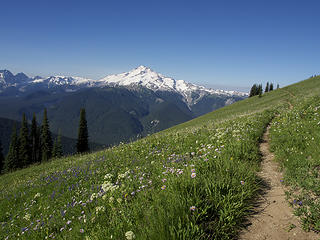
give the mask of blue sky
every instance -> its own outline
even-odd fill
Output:
[[[146,1],[133,0],[85,1],[31,1],[11,1],[1,1],[0,26],[0,69],[8,69],[15,73],[22,72],[32,76],[37,75],[47,76],[56,74],[81,76],[97,79],[106,75],[127,71],[140,65],[145,65],[165,75],[195,83],[214,86],[248,87],[255,83],[270,81],[284,86],[320,73],[320,21],[319,17],[320,1],[253,0],[187,1],[150,0]]]

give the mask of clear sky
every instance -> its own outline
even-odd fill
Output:
[[[0,69],[8,69],[15,73],[24,72],[31,76],[37,75],[46,76],[59,74],[80,76],[98,79],[106,75],[128,71],[140,65],[145,65],[165,75],[199,84],[218,86],[246,87],[256,83],[264,83],[269,80],[284,86],[320,73],[320,0],[275,0],[222,0],[216,1],[188,0],[150,0],[146,1],[132,0],[75,1],[67,0],[42,1],[24,0],[1,1],[0,10]]]

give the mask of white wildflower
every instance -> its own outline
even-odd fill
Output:
[[[113,175],[109,173],[105,175],[104,178],[104,179],[108,179],[112,178]]]
[[[131,240],[135,239],[135,236],[133,232],[131,231],[129,231],[125,233],[126,238],[127,240]]]
[[[92,201],[99,196],[98,195],[97,193],[93,193],[90,198],[91,202]]]
[[[105,207],[103,206],[99,206],[97,207],[96,208],[96,214],[99,214],[99,212],[104,212],[105,211]]]
[[[31,214],[27,213],[23,218],[28,221],[30,220],[31,216]]]
[[[40,193],[36,193],[34,197],[34,199],[40,197],[42,195]]]

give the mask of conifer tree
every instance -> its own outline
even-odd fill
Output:
[[[9,148],[9,151],[5,159],[4,168],[5,171],[7,172],[18,168],[19,164],[19,140],[17,134],[16,125],[14,125],[13,128],[11,136],[11,140]]]
[[[42,127],[40,124],[37,128],[38,145],[38,148],[36,152],[36,160],[37,158],[36,162],[41,162],[42,160],[42,151],[41,136],[41,131]]]
[[[44,109],[44,113],[43,120],[41,128],[41,134],[40,138],[41,148],[41,161],[46,161],[50,159],[51,158],[52,150],[52,142],[51,133],[49,127],[49,122],[47,116],[47,111],[48,110]]]
[[[78,138],[76,147],[78,153],[88,152],[89,151],[88,138],[88,133],[86,117],[85,109],[83,107],[80,112],[80,117],[78,133]]]
[[[263,84],[259,84],[258,89],[257,96],[258,94],[260,98],[261,97],[263,92],[262,85]]]
[[[33,114],[33,118],[32,120],[30,136],[31,150],[31,162],[33,163],[40,162],[40,142],[40,138],[39,140],[40,135],[39,133],[35,114]]]
[[[59,158],[63,156],[63,152],[61,138],[61,132],[59,129],[59,133],[57,137],[54,142],[52,153],[52,157],[54,157]]]
[[[269,89],[269,91],[273,91],[273,83],[271,83]]]
[[[253,97],[253,96],[257,95],[257,93],[258,89],[256,84],[254,84],[251,89],[250,92],[249,97]]]
[[[24,113],[22,119],[22,124],[20,129],[19,146],[19,161],[20,159],[19,167],[24,167],[30,164],[31,162],[31,156],[29,136],[28,125],[27,121],[26,116]]]
[[[269,83],[268,81],[265,88],[265,92],[268,92],[269,90]]]
[[[277,89],[279,89],[279,84],[277,84]]]
[[[0,175],[3,170],[4,168],[4,157],[2,151],[3,150],[2,147],[1,140],[0,143]]]

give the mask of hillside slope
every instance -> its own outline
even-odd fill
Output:
[[[277,116],[285,116],[293,111],[289,107],[304,109],[299,103],[303,101],[306,107],[310,101],[320,107],[320,98],[311,98],[320,94],[320,77],[315,77],[287,87],[264,94],[261,98],[257,97],[249,98],[174,127],[129,144],[124,144],[92,154],[59,159],[12,173],[6,174],[0,177],[0,222],[2,222],[0,238],[40,239],[49,238],[82,239],[86,237],[90,239],[110,238],[115,239],[188,239],[228,239],[235,238],[249,214],[254,203],[254,199],[261,187],[261,182],[257,174],[261,158],[259,151],[259,142],[267,125]],[[319,223],[311,218],[307,218],[309,229],[319,230]],[[320,121],[320,116],[313,113],[312,121]],[[312,184],[312,190],[319,182],[309,180],[307,185]],[[284,157],[275,150],[279,160]],[[312,195],[320,196],[315,190]],[[311,205],[315,210],[319,205]],[[312,180],[318,177],[311,174]],[[299,186],[304,187],[305,180]],[[286,138],[291,138],[287,133]]]
[[[8,151],[10,143],[13,126],[16,125],[18,135],[21,126],[21,122],[12,120],[11,119],[1,118],[0,116],[0,140],[2,144],[3,148],[3,154],[6,155]],[[61,138],[63,149],[64,156],[65,155],[70,155],[76,152],[76,145],[77,139],[70,138],[63,136]],[[90,148],[93,150],[102,149],[104,145],[91,142],[90,143]],[[57,134],[53,134],[52,136],[53,140],[57,138]],[[29,131],[31,127],[29,124]]]

